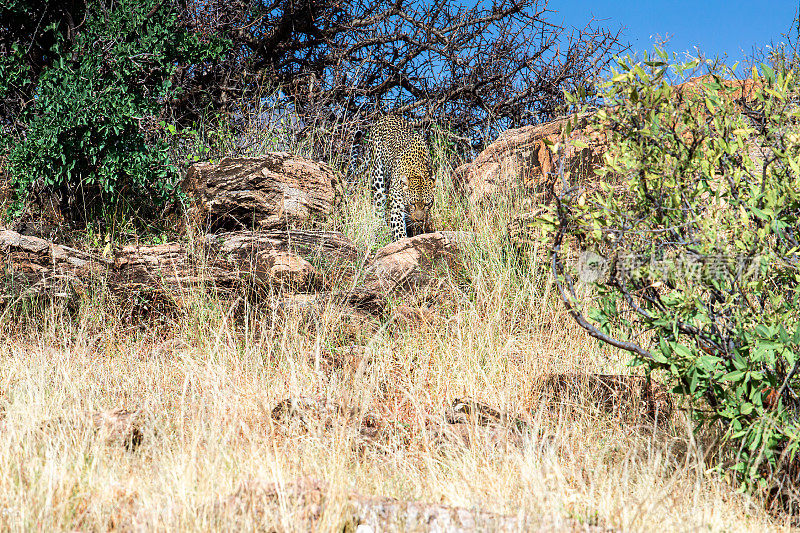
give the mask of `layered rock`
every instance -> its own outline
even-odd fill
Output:
[[[360,249],[340,233],[308,230],[281,230],[269,232],[242,231],[205,235],[192,245],[177,242],[146,246],[132,245],[113,250],[105,256],[93,254],[8,230],[0,231],[0,249],[6,269],[14,273],[5,291],[31,297],[46,296],[82,297],[93,284],[123,297],[135,295],[137,299],[148,298],[142,293],[149,292],[180,307],[190,288],[214,287],[218,294],[227,292],[259,295],[265,292],[250,290],[272,287],[286,291],[313,292],[308,301],[320,306],[330,300],[371,313],[383,313],[389,293],[409,290],[435,280],[438,267],[457,265],[459,247],[468,245],[472,234],[461,232],[436,232],[394,242],[371,255]]]
[[[459,247],[469,240],[471,234],[464,232],[436,232],[398,240],[378,250],[367,267],[367,272],[375,278],[371,282],[377,290],[387,292],[419,286],[434,277],[437,266],[446,264],[452,266],[456,263]]]
[[[318,270],[312,266],[309,262],[296,254],[284,251],[264,250],[256,254],[256,267],[255,276],[263,283],[277,285],[291,289],[304,290],[313,290],[317,286],[321,276]]]
[[[190,198],[190,216],[198,222],[213,228],[241,228],[266,230],[307,224],[331,214],[335,196],[335,175],[328,165],[283,152],[274,152],[257,158],[227,158],[218,163],[196,163],[189,168],[184,185],[184,190]]]
[[[530,197],[541,203],[547,203],[560,192],[561,186],[559,175],[562,169],[551,149],[557,144],[561,143],[563,158],[563,172],[570,178],[571,182],[591,180],[608,145],[605,132],[594,131],[588,124],[589,114],[573,117],[565,117],[543,124],[507,130],[492,143],[473,161],[457,168],[453,176],[453,183],[468,199],[472,205],[486,206],[503,198],[514,197]],[[565,137],[567,120],[572,120],[572,131]]]

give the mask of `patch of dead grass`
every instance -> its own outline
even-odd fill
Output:
[[[396,298],[381,318],[359,315],[331,304],[312,312],[229,304],[206,293],[184,295],[183,310],[168,321],[131,323],[102,299],[83,301],[76,312],[52,306],[5,314],[0,330],[0,530],[342,530],[356,493],[359,497],[421,502],[520,517],[545,530],[570,530],[582,524],[637,531],[693,530],[760,531],[780,529],[785,523],[763,511],[763,502],[738,493],[713,467],[714,451],[693,436],[684,414],[677,412],[666,426],[632,424],[628,415],[603,411],[600,399],[585,393],[554,409],[541,398],[542,379],[556,373],[631,374],[628,356],[602,346],[583,333],[557,301],[537,250],[522,262],[508,256],[502,233],[512,213],[500,208],[489,214],[473,213],[450,197],[447,171],[442,171],[437,218],[449,229],[476,231],[476,245],[466,247],[463,271],[441,270],[432,288]],[[430,420],[441,420],[455,398],[470,398],[526,421],[521,439],[466,426],[459,439],[441,439]],[[316,423],[293,424],[271,416],[274,406],[291,397],[310,397],[381,417],[381,438],[372,438],[357,425],[325,416]],[[110,441],[84,421],[90,414],[120,408],[138,412],[142,438],[134,450]],[[331,226],[363,246],[376,247],[376,221],[366,194],[351,199]],[[297,490],[311,482],[313,497],[296,497]]]

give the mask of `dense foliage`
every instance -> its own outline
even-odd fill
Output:
[[[775,71],[763,63],[748,81],[726,81],[721,72],[713,72],[692,84],[673,86],[667,81],[670,73],[680,78],[699,63],[671,64],[668,54],[660,51],[640,62],[623,58],[602,91],[607,106],[592,116],[595,125],[609,131],[611,147],[600,170],[602,184],[593,191],[574,186],[564,192],[550,220],[555,234],[553,268],[571,313],[593,336],[634,353],[649,371],[661,371],[675,384],[675,391],[687,397],[699,421],[719,424],[731,448],[731,467],[745,483],[767,483],[777,492],[798,472],[796,465],[800,433],[798,422],[800,382],[800,219],[800,83],[792,70]],[[561,244],[570,235],[601,256],[585,263],[606,267],[582,278],[595,284],[600,296],[591,302],[577,298],[572,276],[562,259]]]
[[[169,160],[158,120],[166,102],[177,94],[172,75],[179,64],[187,68],[206,62],[222,50],[218,42],[203,42],[179,25],[177,6],[173,2],[121,0],[110,2],[98,0],[70,5],[32,0],[13,0],[0,9],[0,50],[0,99],[2,103],[2,151],[7,155],[6,167],[20,201],[30,194],[54,191],[76,219],[84,218],[93,207],[123,203],[137,211],[149,209],[172,193],[177,182],[177,169]]]
[[[470,152],[507,127],[546,120],[564,110],[563,90],[592,90],[592,80],[623,47],[618,34],[595,24],[571,31],[553,23],[545,0],[498,0],[473,5],[437,0],[433,2],[368,0],[327,1],[245,0],[203,1],[11,0],[0,7],[0,121],[5,165],[20,199],[54,191],[73,217],[85,218],[92,206],[126,205],[147,209],[170,194],[176,186],[176,169],[167,156],[167,144],[179,153],[194,142],[179,135],[186,130],[224,135],[224,155],[246,152],[277,132],[288,139],[306,139],[314,157],[330,160],[358,159],[351,150],[378,114],[393,109],[426,123],[442,122],[451,142]]]

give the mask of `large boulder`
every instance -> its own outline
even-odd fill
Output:
[[[227,158],[218,163],[196,163],[189,168],[183,188],[191,198],[190,217],[201,224],[214,228],[245,228],[262,230],[304,225],[318,218],[323,218],[331,212],[335,198],[335,175],[328,165],[283,152],[273,152],[257,158]]]
[[[736,101],[752,101],[755,96],[755,92],[761,88],[761,81],[749,78],[744,80],[736,79],[722,80],[722,84],[726,89],[720,93],[721,96]],[[714,75],[708,74],[694,77],[682,83],[673,86],[678,96],[688,98],[701,96],[704,94],[703,85],[716,82]]]
[[[436,232],[403,239],[393,242],[377,251],[368,266],[367,271],[374,279],[367,285],[379,292],[388,293],[392,291],[421,285],[432,278],[438,265],[446,264],[453,265],[457,264],[459,247],[469,240],[471,234],[463,232]]]
[[[366,251],[361,250],[341,233],[328,231],[284,229],[265,232],[240,231],[210,234],[203,237],[202,244],[208,256],[222,259],[232,269],[247,274],[254,271],[259,282],[282,285],[286,288],[307,290],[313,288],[318,290],[324,287],[331,289],[344,285],[348,286],[353,276],[357,274]]]
[[[295,252],[309,260],[317,260],[326,259],[330,262],[356,261],[364,253],[341,232],[289,229],[266,232],[240,231],[211,234],[203,236],[201,242],[206,250],[224,256],[247,256],[264,249],[272,249]]]
[[[562,143],[564,150],[564,170],[574,184],[576,178],[583,181],[591,179],[608,145],[605,132],[593,130],[588,124],[588,114],[570,117],[563,117],[548,123],[508,130],[504,132],[473,161],[457,168],[453,176],[454,185],[475,205],[487,205],[503,197],[507,198],[513,195],[535,199],[539,203],[548,203],[556,195],[560,193],[559,164],[550,147],[557,143]],[[568,137],[564,137],[566,122],[571,119],[574,126]]]

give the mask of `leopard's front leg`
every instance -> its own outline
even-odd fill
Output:
[[[371,186],[373,194],[373,199],[376,212],[380,219],[385,220],[386,214],[386,202],[387,198],[386,187],[386,168],[382,161],[377,157],[375,157],[373,162],[372,181]]]
[[[405,208],[405,204],[402,193],[397,189],[393,188],[390,202],[390,230],[392,238],[392,242],[407,237],[407,230]]]

